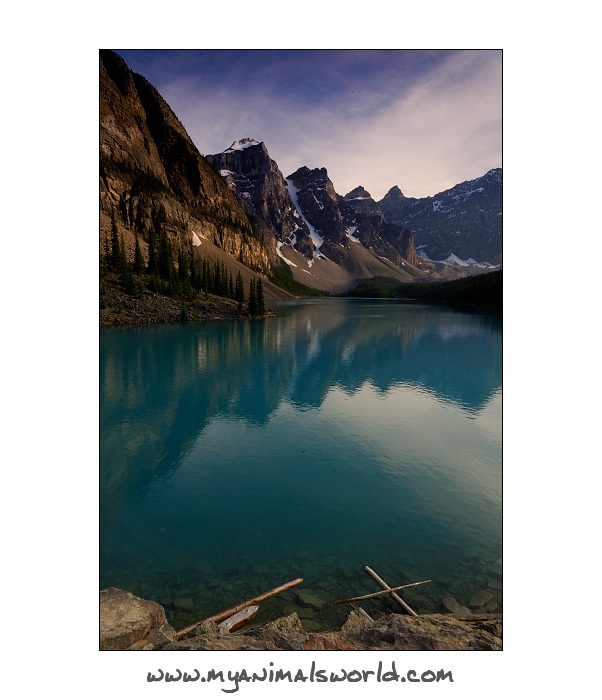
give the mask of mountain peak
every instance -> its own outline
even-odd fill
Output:
[[[345,195],[345,199],[349,201],[349,200],[360,199],[372,199],[370,194],[364,187],[360,185]]]
[[[390,190],[386,193],[384,198],[399,199],[403,199],[405,198],[402,192],[398,186],[394,184],[394,186],[390,188]]]
[[[226,153],[244,150],[251,147],[261,145],[261,143],[251,138],[245,138],[234,141],[229,148],[224,151]]]

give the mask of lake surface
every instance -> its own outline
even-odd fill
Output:
[[[300,576],[302,585],[261,604],[257,623],[296,611],[309,631],[339,627],[350,608],[346,605],[332,606],[334,600],[377,591],[379,587],[362,569],[369,564],[390,586],[433,579],[403,596],[419,614],[438,610],[443,596],[451,595],[465,605],[481,590],[494,594],[501,606],[502,502],[502,331],[501,315],[385,300],[309,300],[269,304],[279,315],[265,320],[209,322],[183,325],[100,329],[100,587],[116,586],[163,604],[171,624],[178,629]],[[361,603],[368,612],[392,610],[385,596]],[[325,604],[304,605],[298,594],[311,593]]]

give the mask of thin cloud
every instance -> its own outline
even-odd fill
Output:
[[[194,52],[177,52],[142,65],[156,74],[154,83],[177,114],[201,153],[216,153],[228,147],[233,140],[247,136],[264,141],[272,157],[286,176],[301,166],[326,167],[338,193],[344,194],[360,183],[378,200],[395,184],[408,196],[429,196],[501,165],[501,51],[264,51],[209,51],[198,55]],[[131,52],[122,52],[127,62]]]

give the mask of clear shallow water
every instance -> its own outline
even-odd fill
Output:
[[[434,581],[404,596],[417,612],[437,610],[443,595],[452,595],[465,605],[477,591],[501,589],[501,422],[502,334],[500,317],[481,312],[465,313],[440,307],[384,301],[314,300],[271,305],[280,315],[268,320],[101,330],[100,357],[100,559],[101,587],[117,586],[162,603],[172,624],[178,629],[295,578],[304,577],[303,585],[261,604],[258,623],[296,610],[308,630],[340,626],[350,607],[331,605],[332,601],[379,590],[362,568],[368,563],[392,586],[430,578]],[[302,590],[313,593],[326,603],[320,608],[302,606],[297,594]],[[387,609],[384,597],[364,602],[367,612]]]

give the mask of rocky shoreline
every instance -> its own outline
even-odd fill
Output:
[[[176,632],[167,621],[164,608],[156,602],[143,599],[117,588],[109,588],[100,592],[100,650],[160,651],[295,650],[354,650],[407,651],[430,650],[502,650],[502,613],[434,613],[415,617],[399,614],[387,614],[371,622],[355,610],[351,610],[340,630],[329,632],[307,632],[297,614],[293,613],[259,626],[250,625],[233,633],[219,627],[215,622],[204,622],[178,641]]]
[[[148,291],[144,291],[137,295],[131,295],[122,290],[117,283],[105,280],[101,283],[100,294],[100,327],[179,323],[191,321],[218,320],[237,320],[250,318],[245,308],[241,311],[237,302],[230,299],[210,294],[201,294],[195,299],[186,299],[179,297],[171,297]],[[274,312],[268,308],[263,317],[275,316]]]

